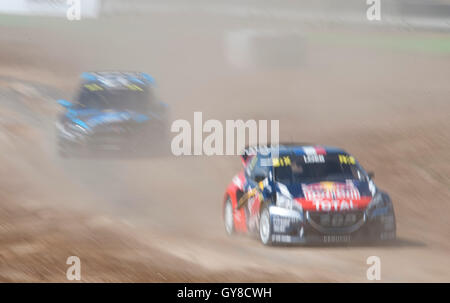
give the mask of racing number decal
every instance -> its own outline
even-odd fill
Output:
[[[339,162],[342,164],[350,164],[354,165],[356,162],[354,157],[345,155],[339,155]]]
[[[277,158],[273,158],[273,163],[272,163],[274,167],[279,167],[290,166],[291,164],[291,160],[289,156],[285,156],[283,157]]]
[[[143,91],[143,89],[137,85],[133,84],[129,84],[128,86],[127,84],[127,88],[134,91]]]
[[[84,85],[84,87],[91,91],[102,91],[103,89],[102,87],[97,84],[88,84]]]

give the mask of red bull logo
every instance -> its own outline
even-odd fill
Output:
[[[352,182],[343,183],[327,182],[322,182],[308,185],[302,185],[303,192],[306,200],[324,200],[322,199],[331,200],[340,200],[344,199],[351,200],[360,200],[360,195],[359,191]]]
[[[356,186],[350,181],[345,183],[325,182],[318,183],[307,185],[302,185],[304,195],[304,199],[296,199],[302,205],[305,210],[328,211],[342,211],[356,209],[365,206],[370,201],[369,197],[361,199],[360,193]]]

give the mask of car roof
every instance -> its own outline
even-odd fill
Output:
[[[316,155],[335,154],[339,153],[342,154],[348,154],[346,151],[340,148],[329,146],[315,144],[301,143],[280,143],[278,144],[274,144],[267,146],[251,146],[247,147],[244,151],[244,155],[264,154],[265,156],[269,152],[271,156],[276,155],[285,155],[289,154],[306,155],[311,155],[318,154]]]
[[[82,84],[85,85],[94,84],[98,85],[103,88],[112,89],[122,89],[131,85],[146,86],[154,85],[155,81],[153,77],[148,74],[140,72],[130,71],[94,71],[90,72],[85,72],[81,74]]]

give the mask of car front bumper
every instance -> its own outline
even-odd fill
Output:
[[[269,208],[271,216],[272,228],[272,242],[277,243],[307,244],[305,243],[318,244],[347,243],[356,242],[372,242],[388,240],[392,240],[396,238],[396,230],[395,217],[393,209],[387,209],[383,212],[378,212],[375,216],[369,215],[366,211],[362,211],[359,220],[353,224],[345,227],[323,227],[319,225],[311,219],[311,214],[307,212],[303,213],[295,210],[290,210],[274,206]]]

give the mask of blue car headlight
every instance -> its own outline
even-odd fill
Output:
[[[75,139],[81,137],[82,137],[87,134],[88,134],[88,130],[87,130],[81,126],[76,124],[66,123],[57,122],[56,125],[57,128],[64,137],[68,139]]]
[[[89,134],[89,130],[88,130],[81,126],[77,124],[66,123],[64,126],[65,131],[75,137],[75,138],[82,139],[87,135]]]

